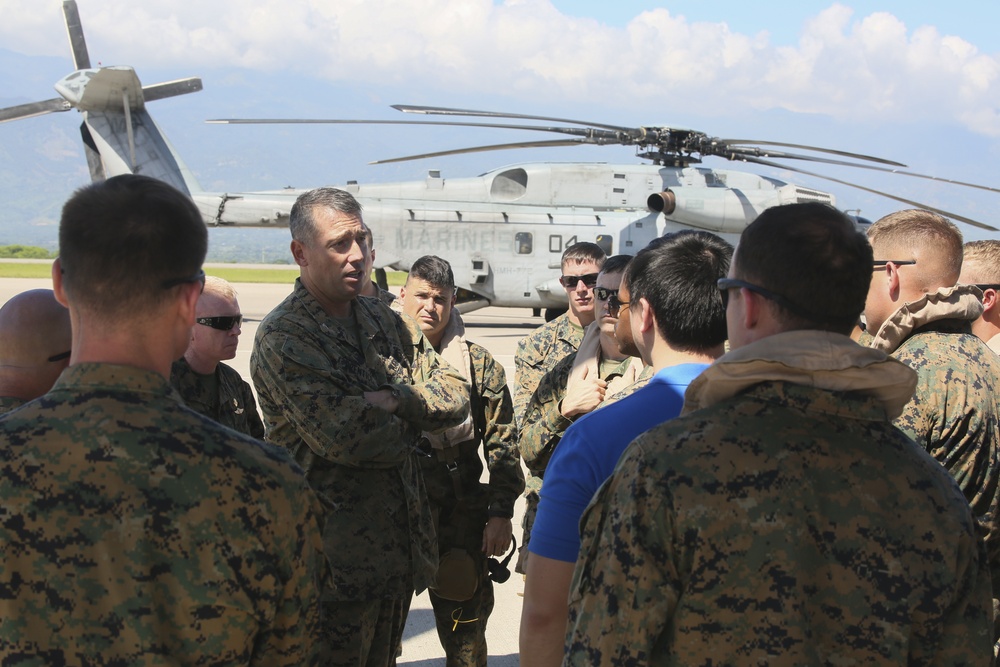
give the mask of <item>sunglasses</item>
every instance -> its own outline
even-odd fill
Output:
[[[589,288],[594,288],[599,274],[597,273],[592,273],[578,276],[576,275],[564,275],[560,276],[559,281],[562,286],[567,289],[575,289],[580,281],[583,281],[584,285]]]
[[[624,301],[620,299],[616,291],[615,293],[609,295],[607,300],[608,302],[608,312],[613,317],[619,317],[620,313],[623,308],[628,308],[630,304],[630,301]]]
[[[884,267],[890,263],[897,266],[908,265],[914,265],[917,263],[916,260],[873,260],[873,265],[876,269],[879,268]]]
[[[801,309],[792,303],[785,297],[764,288],[742,280],[727,278],[722,278],[717,281],[717,286],[720,292],[724,309],[728,308],[729,294],[729,290],[739,288],[743,288],[755,293],[781,306],[790,312],[801,317],[806,316]]]
[[[59,353],[51,356],[47,358],[47,362],[56,362],[71,358],[71,351],[67,351],[65,352]]]
[[[602,301],[606,301],[613,296],[617,297],[619,291],[601,287],[595,287],[594,294],[596,299]]]
[[[169,289],[179,285],[198,282],[200,283],[201,292],[203,293],[206,279],[204,271],[200,269],[197,273],[189,277],[172,279],[165,281],[161,284],[162,289]]]
[[[1000,284],[975,284],[973,285],[979,288],[979,289],[984,291],[988,289],[1000,290]]]
[[[196,318],[195,322],[221,331],[229,331],[240,324],[243,317],[241,313],[233,316],[223,316]]]

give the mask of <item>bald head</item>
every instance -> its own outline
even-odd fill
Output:
[[[16,295],[0,308],[0,395],[16,397],[31,400],[47,392],[69,362],[68,356],[50,362],[51,357],[58,357],[71,350],[72,334],[68,310],[57,301],[51,289],[36,289]]]

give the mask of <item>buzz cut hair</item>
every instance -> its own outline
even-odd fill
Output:
[[[830,205],[818,201],[782,205],[768,208],[752,223],[745,228],[735,251],[735,276],[784,297],[785,304],[770,301],[786,330],[821,330],[848,335],[858,321],[865,306],[872,277],[873,251],[866,237],[848,216]]]
[[[196,206],[190,198],[165,182],[144,176],[124,174],[81,188],[63,206],[59,228],[59,256],[65,290],[70,302],[93,313],[108,322],[127,321],[137,316],[156,312],[172,295],[176,286],[200,280],[208,243],[207,228]]]
[[[577,265],[588,262],[594,262],[600,271],[607,257],[605,252],[600,246],[595,243],[589,242],[579,242],[565,248],[561,260],[561,267],[564,272],[568,266]]]
[[[306,245],[312,243],[315,239],[316,231],[313,217],[313,213],[316,208],[324,208],[347,215],[361,217],[362,211],[362,206],[353,195],[344,190],[328,187],[322,187],[305,192],[297,198],[291,209],[289,216],[289,229],[293,240]],[[368,230],[367,226],[362,223],[364,228]]]
[[[209,294],[221,297],[227,300],[235,300],[237,297],[237,292],[230,282],[219,277],[213,276],[206,276],[203,294]]]
[[[940,262],[943,269],[957,278],[960,272],[963,258],[962,234],[956,225],[941,215],[921,209],[908,209],[886,215],[868,227],[867,236],[872,245],[889,252],[908,252],[911,256],[878,258],[908,260],[920,249],[929,249]]]
[[[976,277],[976,281],[981,284],[1000,284],[1000,240],[979,240],[966,243],[963,248],[964,262],[974,262],[976,266],[974,273]]]
[[[445,260],[433,255],[425,255],[414,261],[408,273],[407,284],[411,278],[423,280],[443,292],[454,293],[455,289],[454,275],[450,264]]]
[[[600,269],[600,274],[614,274],[624,272],[633,259],[633,255],[614,255],[606,259]]]

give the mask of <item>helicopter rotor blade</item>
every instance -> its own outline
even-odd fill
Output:
[[[78,9],[75,0],[64,0],[63,11],[67,30],[73,55],[76,70],[91,69],[91,64]]]
[[[72,107],[70,103],[62,98],[54,98],[48,100],[24,104],[0,109],[0,123],[20,119],[33,117],[55,112],[69,111]]]
[[[894,195],[878,190],[832,177],[785,165],[758,158],[747,156],[743,161],[795,172],[811,176],[843,185],[888,198],[892,200],[907,204],[945,216],[954,220],[960,221],[978,228],[991,231],[1000,231],[1000,229],[963,216],[919,202]]]
[[[463,148],[388,159],[372,161],[368,164],[384,164],[436,157],[461,154],[522,148],[556,147],[569,146],[592,143],[581,139],[568,139],[562,140],[523,142]]]
[[[762,146],[776,146],[788,148],[793,148],[831,154],[855,159],[873,162],[900,167],[906,167],[907,165],[895,161],[882,158],[833,149],[791,143],[738,139],[713,139],[712,141],[724,146],[731,148],[737,148],[739,144],[748,144]]]
[[[396,104],[391,107],[405,113],[410,113],[432,115],[454,115],[480,117],[505,118],[565,123],[605,129],[616,131],[629,131],[631,128],[621,126],[576,120],[533,115],[515,114],[498,112],[459,109]]]
[[[529,125],[454,121],[381,120],[343,119],[209,119],[204,122],[211,124],[356,124],[383,125],[422,125],[456,127],[473,127],[524,130],[566,134],[584,137],[584,143],[604,144],[624,143],[619,133],[595,128],[581,128],[534,126]]]

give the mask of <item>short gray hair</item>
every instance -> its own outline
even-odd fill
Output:
[[[299,196],[290,211],[289,228],[293,239],[302,243],[311,242],[315,236],[315,229],[312,213],[315,208],[322,207],[344,214],[361,217],[362,207],[355,197],[346,191],[329,187],[321,187],[306,192]]]

